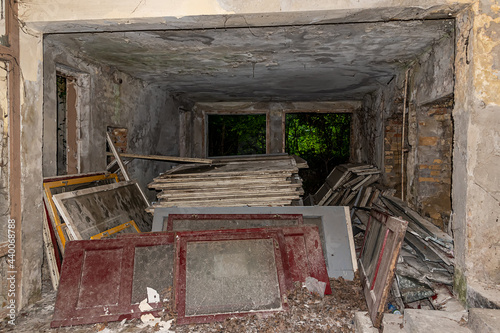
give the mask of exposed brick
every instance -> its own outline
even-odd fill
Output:
[[[419,165],[419,169],[421,170],[423,169],[427,169],[430,167],[427,165]]]
[[[422,146],[435,146],[437,145],[438,137],[419,137],[419,145]]]
[[[436,163],[441,164],[442,162],[442,160],[440,159],[434,159],[433,163]]]
[[[419,177],[419,182],[433,182],[433,183],[441,181],[439,179],[432,177]]]
[[[441,171],[431,171],[430,174],[432,176],[439,176],[441,173]]]

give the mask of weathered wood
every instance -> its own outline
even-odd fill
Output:
[[[303,194],[302,183],[297,174],[298,170],[295,159],[287,154],[269,157],[253,156],[242,157],[216,158],[212,165],[206,165],[194,164],[178,166],[162,174],[147,186],[151,188],[163,191],[157,195],[159,201],[157,206],[183,206],[187,207],[213,205],[219,206],[250,205],[254,206],[261,205],[290,205],[293,200],[300,200],[300,195]]]
[[[138,186],[135,182],[122,182],[58,194],[53,196],[54,201],[57,207],[59,212],[65,221],[71,233],[75,239],[88,239],[92,236],[132,220],[134,220],[141,231],[144,232],[150,231],[151,227],[151,217],[143,211],[148,207],[148,203],[144,200]]]
[[[178,191],[174,191],[162,192],[157,195],[158,198],[165,199],[169,198],[176,199],[184,198],[189,199],[199,198],[220,197],[220,193],[222,190],[225,196],[241,196],[245,197],[254,196],[258,196],[263,193],[264,190],[266,194],[287,195],[299,195],[304,192],[296,189],[298,188],[281,189],[279,188],[275,189],[265,188],[256,189],[248,188],[246,189],[237,189],[233,190],[227,189],[210,189],[203,191],[199,191],[193,190],[189,192]]]
[[[126,181],[128,181],[131,179],[130,178],[127,172],[119,155],[109,134],[110,133],[106,133],[106,139],[108,143],[108,145],[111,151],[113,156],[114,156]]]
[[[174,162],[191,163],[212,164],[214,160],[210,159],[199,158],[181,157],[175,156],[153,155],[144,155],[129,153],[119,153],[119,156],[123,158],[143,159],[150,160],[156,160]],[[114,156],[114,154],[108,151],[107,156]]]
[[[378,328],[381,324],[382,317],[385,307],[388,294],[391,288],[398,256],[405,234],[408,222],[399,219],[385,214],[378,211],[372,210],[370,221],[365,233],[365,238],[359,260],[361,277],[369,314],[374,326]]]
[[[52,284],[54,290],[58,290],[57,289],[59,282],[59,271],[57,265],[54,251],[55,251],[49,232],[48,228],[50,228],[47,218],[46,214],[44,212],[43,217],[43,240],[45,253],[47,260],[50,275]]]

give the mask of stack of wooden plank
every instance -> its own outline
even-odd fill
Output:
[[[217,159],[210,165],[193,164],[177,166],[154,179],[148,187],[161,191],[157,196],[158,202],[151,208],[163,207],[244,206],[280,206],[291,205],[293,201],[298,201],[303,193],[302,182],[298,175],[299,165],[293,156],[283,155],[272,155],[267,157],[221,158]],[[304,163],[300,162],[302,168]]]
[[[327,178],[325,182],[316,193],[308,198],[308,204],[312,205],[331,206],[352,206],[356,203],[365,206],[379,196],[379,190],[369,186],[374,183],[379,179],[380,170],[371,165],[349,164],[344,164],[334,168]]]

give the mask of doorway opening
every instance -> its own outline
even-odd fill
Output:
[[[57,87],[57,113],[56,117],[57,125],[57,175],[75,174],[79,172],[78,163],[77,127],[77,108],[76,103],[77,99],[76,82],[74,78],[58,73],[56,77]]]
[[[285,139],[286,153],[299,156],[308,162],[309,168],[300,170],[300,175],[303,180],[304,195],[313,194],[318,190],[332,169],[337,165],[345,163],[349,161],[350,153],[351,113],[287,113],[285,117]]]

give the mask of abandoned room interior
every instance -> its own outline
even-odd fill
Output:
[[[246,1],[236,0],[136,1],[1,0],[0,35],[0,134],[0,296],[1,330],[40,331],[202,331],[463,332],[500,332],[500,171],[500,3],[495,0],[384,0]],[[334,303],[351,298],[353,306]]]

